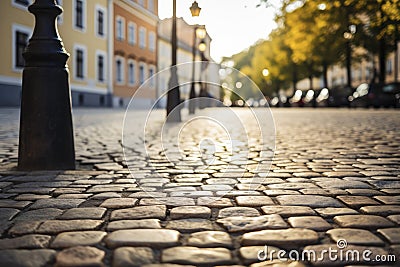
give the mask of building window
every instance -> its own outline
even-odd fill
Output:
[[[129,44],[133,45],[136,44],[136,24],[132,22],[129,22],[128,29],[128,40]]]
[[[14,0],[14,3],[25,6],[28,6],[29,5],[29,1],[27,0]]]
[[[116,82],[119,84],[123,84],[124,82],[124,59],[122,57],[118,57],[116,60]]]
[[[121,17],[117,17],[116,20],[116,36],[117,40],[124,40],[125,36],[124,31],[125,33],[125,20]]]
[[[149,77],[150,81],[149,79],[150,87],[154,88],[153,87],[155,86],[155,81],[154,83],[155,79],[154,74],[155,74],[155,70],[153,66],[152,65],[149,69]]]
[[[106,22],[105,24],[106,18],[106,12],[104,8],[99,6],[96,6],[96,27],[96,32],[97,36],[102,37],[104,37],[106,32]]]
[[[139,44],[140,48],[145,48],[146,46],[146,29],[144,27],[140,27],[139,32]]]
[[[149,11],[153,12],[153,14],[155,10],[154,6],[155,8],[154,4],[154,0],[148,0],[148,7]]]
[[[25,64],[24,58],[23,57],[23,53],[28,43],[28,38],[29,34],[27,32],[19,31],[21,30],[16,30],[15,35],[15,68],[23,68]]]
[[[26,10],[27,7],[31,4],[31,0],[12,0],[12,5],[16,7],[21,8]]]
[[[144,7],[144,0],[138,0],[138,3],[139,5]]]
[[[135,64],[131,59],[128,64],[128,79],[129,85],[134,85],[136,82],[136,68]]]
[[[155,51],[155,45],[156,47],[155,43],[157,42],[155,40],[156,36],[155,38],[155,34],[154,32],[150,32],[149,35],[149,50],[153,52]]]
[[[79,48],[76,52],[76,77],[79,78],[84,78],[83,63],[84,65],[84,54],[83,50],[79,50]]]
[[[106,53],[102,51],[97,51],[96,54],[96,64],[97,70],[96,68],[97,80],[99,82],[105,82],[106,76]]]
[[[85,8],[85,4],[86,4],[85,0],[75,0],[74,3],[75,4],[74,9],[74,24],[75,28],[80,30],[84,30],[85,26],[85,15],[86,13]]]
[[[152,12],[154,12],[154,0],[148,0],[148,10]]]
[[[145,68],[144,64],[140,64],[139,69],[139,81],[141,85],[144,83],[145,79]]]
[[[76,79],[80,80],[85,79],[86,75],[86,50],[87,52],[86,47],[85,47],[81,45],[75,45],[74,50],[74,73],[75,79]]]

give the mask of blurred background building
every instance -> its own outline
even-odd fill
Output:
[[[157,50],[157,25],[159,20],[158,15],[158,5],[156,0],[139,0],[136,2],[129,0],[115,0],[113,8],[115,31],[113,45],[114,43],[114,67],[113,100],[112,102],[114,107],[126,107],[129,103],[132,96],[140,86],[147,86],[139,91],[134,100],[134,105],[139,108],[151,107],[156,98],[156,84],[151,80],[147,83],[144,82],[155,74],[157,62],[156,56]]]
[[[161,70],[171,66],[171,19],[167,19],[160,22],[158,15],[158,0],[57,0],[58,4],[63,7],[64,11],[58,18],[58,29],[67,51],[70,55],[68,62],[73,106],[93,106],[126,107],[140,86],[144,87],[135,97],[133,105],[138,108],[151,107],[159,95],[165,92],[170,73],[165,73],[158,79],[147,80]],[[0,66],[0,106],[19,106],[21,97],[22,73],[24,61],[22,54],[32,33],[34,25],[34,16],[28,12],[27,8],[34,1],[30,0],[9,0],[0,2],[0,31],[3,37],[0,41],[0,56],[3,60]],[[187,24],[183,19],[179,19],[178,26],[178,41],[179,45],[178,58],[178,63],[192,62],[192,46],[193,26]],[[219,81],[218,70],[210,67],[204,77],[215,82]],[[180,81],[184,83],[191,80],[191,69],[180,71]],[[206,46],[203,59],[210,61],[210,37],[207,33],[205,40]],[[183,98],[187,98],[189,85],[183,85],[181,89]],[[213,92],[214,88],[209,88],[210,93],[218,97],[219,92]],[[197,60],[202,59],[198,53]]]
[[[197,26],[187,24],[183,18],[177,18],[177,25],[178,31],[177,35],[178,43],[178,47],[177,56],[179,81],[181,85],[180,90],[182,99],[188,99],[192,80],[192,74],[193,46],[195,46],[195,61],[198,61],[195,65],[196,96],[200,95],[200,85],[198,81],[203,81],[219,83],[219,68],[215,69],[215,63],[210,56],[210,46],[212,40],[206,30],[204,38],[196,38],[196,44],[193,44],[194,40],[193,36]],[[166,93],[168,89],[168,82],[170,73],[168,69],[171,65],[171,39],[172,19],[168,18],[160,21],[158,29],[158,69],[160,72],[157,78],[157,82],[158,96],[162,96],[158,104],[161,108],[166,106]],[[219,87],[207,84],[207,90],[210,95],[219,98]],[[205,44],[203,53],[199,51],[198,47],[201,42]],[[210,64],[212,61],[214,64]]]

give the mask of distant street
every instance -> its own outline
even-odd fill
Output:
[[[235,108],[235,113],[249,132],[245,134],[233,124],[239,119],[232,120],[233,134],[228,135],[213,122],[192,120],[185,115],[183,123],[163,130],[163,139],[159,138],[158,126],[164,117],[164,110],[156,111],[146,128],[145,141],[141,136],[144,126],[130,119],[129,145],[125,148],[126,161],[121,147],[124,110],[96,109],[74,109],[74,118],[77,170],[62,172],[19,172],[15,170],[18,147],[18,109],[0,109],[0,266],[52,266],[165,266],[160,263],[190,266],[273,266],[267,264],[280,263],[284,266],[304,266],[397,265],[400,260],[400,114],[398,110],[350,109],[277,108],[272,110],[276,133],[275,155],[273,137],[262,139],[256,134],[257,128],[248,110]],[[288,261],[272,260],[263,251],[266,244],[270,250],[284,250],[288,259],[290,251],[312,250],[319,256],[322,250],[334,249],[361,253],[370,249],[369,258],[351,259],[332,259],[326,255],[306,261]],[[205,111],[225,119],[232,113],[226,108],[213,108]],[[229,137],[236,144],[230,152]],[[137,111],[138,118],[145,114]],[[266,125],[273,131],[273,124]],[[387,261],[377,263],[379,258]],[[186,123],[188,128],[179,128]]]

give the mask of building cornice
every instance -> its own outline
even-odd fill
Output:
[[[140,5],[130,0],[114,0],[114,3],[120,6],[136,16],[150,23],[156,23],[153,25],[157,26],[156,25],[159,21],[160,20],[158,16],[146,9]]]

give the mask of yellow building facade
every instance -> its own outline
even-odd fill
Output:
[[[139,82],[134,84],[117,82],[116,58],[123,54],[126,58],[125,63],[137,62],[138,66],[137,76],[139,72],[144,65],[146,71],[143,75],[134,79],[140,81],[156,73],[156,29],[158,21],[157,8],[157,0],[131,0],[127,1],[115,0],[55,0],[65,11],[59,16],[57,26],[65,47],[70,56],[67,63],[69,67],[72,102],[74,106],[119,106],[122,98],[125,103],[140,84]],[[2,37],[0,41],[0,57],[2,61],[0,65],[0,106],[19,106],[21,97],[22,73],[24,62],[22,55],[34,28],[34,16],[26,10],[33,0],[1,0],[0,5],[0,32]],[[127,23],[123,30],[127,39],[119,40],[115,16],[123,17]],[[137,43],[129,45],[130,25],[137,25]],[[147,95],[143,96],[148,103],[155,99],[155,88],[150,88]],[[123,77],[128,77],[129,64],[124,69]],[[141,43],[140,38],[144,38],[145,47]]]
[[[154,79],[147,80],[157,73],[157,27],[159,22],[158,13],[158,0],[115,0],[113,6],[114,26],[114,52],[113,73],[114,77],[113,88],[113,106],[118,107],[126,107],[129,103],[134,108],[148,108],[152,106],[156,98],[156,84]]]

